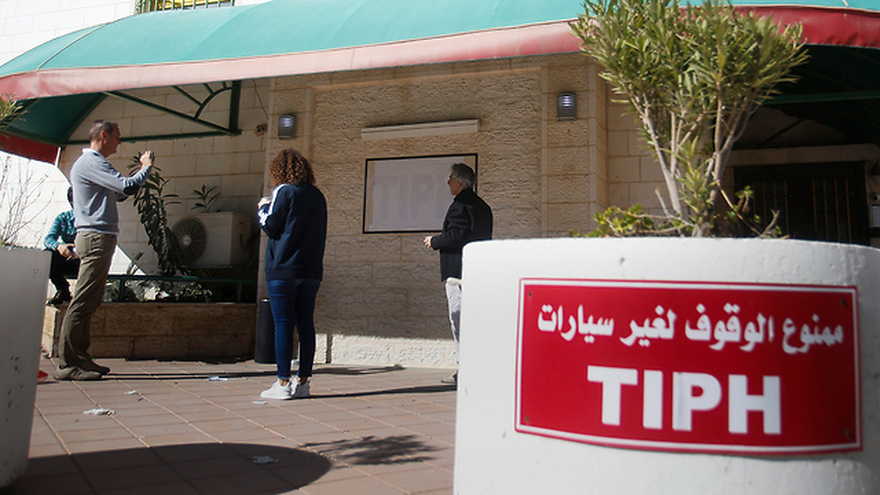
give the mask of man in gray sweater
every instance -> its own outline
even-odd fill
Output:
[[[102,301],[104,288],[117,241],[118,227],[118,215],[116,202],[123,201],[147,180],[155,156],[148,150],[140,154],[141,169],[131,177],[123,177],[106,159],[114,153],[122,140],[117,123],[97,120],[89,130],[90,147],[83,149],[83,153],[72,166],[69,177],[73,191],[73,210],[77,232],[74,243],[76,252],[81,261],[79,274],[73,296],[63,320],[59,345],[59,361],[55,376],[58,380],[96,380],[109,373],[109,369],[94,362],[87,351],[90,343],[90,318]]]

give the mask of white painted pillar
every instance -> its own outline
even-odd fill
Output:
[[[0,482],[0,488],[9,486],[26,471],[32,423],[40,352],[39,348],[50,259],[48,252],[32,249],[0,247],[0,271],[2,278],[0,285],[0,313],[3,322],[0,328],[0,409]]]
[[[648,238],[644,239],[561,239],[492,241],[471,244],[465,248],[463,277],[467,284],[463,302],[455,467],[455,493],[652,494],[838,495],[880,493],[880,250],[858,246],[785,240]],[[680,289],[678,282],[703,282],[696,298],[730,289],[728,314],[756,321],[748,304],[734,304],[748,287],[758,287],[753,304],[794,297],[816,286],[837,287],[838,293],[821,304],[857,300],[858,311],[850,310],[853,327],[842,344],[810,329],[811,346],[801,346],[800,330],[782,332],[784,314],[808,311],[828,320],[823,308],[793,307],[762,313],[764,318],[776,313],[773,341],[768,333],[750,350],[742,327],[737,342],[698,341],[684,336],[686,321],[698,340],[697,311],[691,301],[670,319],[668,302],[659,328],[674,320],[675,338],[662,338],[653,323],[634,318],[636,332],[628,320],[614,322],[614,335],[586,334],[568,324],[575,308],[568,306],[556,326],[557,307],[550,303],[541,331],[534,326],[534,312],[525,326],[535,333],[528,342],[550,342],[556,357],[541,359],[542,376],[532,377],[531,392],[540,394],[551,388],[570,387],[570,394],[560,393],[532,412],[545,414],[570,395],[582,398],[581,407],[550,416],[556,424],[594,422],[606,438],[560,433],[544,436],[515,427],[523,421],[517,408],[522,380],[530,371],[517,365],[535,354],[519,355],[523,309],[522,279],[623,281],[643,288],[643,281],[671,281],[670,290]],[[683,439],[717,441],[724,451],[744,430],[772,442],[796,429],[804,431],[841,407],[837,403],[812,404],[791,418],[792,370],[838,352],[859,362],[846,364],[859,377],[814,384],[817,393],[852,386],[855,404],[846,420],[862,430],[829,432],[849,439],[843,448],[851,450],[789,455],[783,450],[771,456],[757,451],[717,454],[697,443],[683,449],[699,452],[669,452]],[[653,295],[620,308],[590,306],[589,297],[582,301],[590,315],[639,314],[655,318]],[[757,375],[749,374],[750,360],[771,347],[784,363]],[[611,354],[591,354],[591,346],[612,345],[636,357],[630,364],[616,365]],[[617,427],[644,433],[655,441],[631,445],[614,437]],[[668,368],[653,357],[676,352],[676,346],[706,346],[705,351],[681,353]],[[719,373],[710,356],[735,356],[728,373]],[[715,438],[698,437],[712,417],[724,431]],[[719,304],[706,303],[705,314],[723,312]],[[628,347],[619,339],[642,332]],[[570,373],[562,363],[584,361]],[[604,406],[601,401],[619,398],[622,402]],[[553,376],[557,364],[564,375]],[[615,366],[633,371],[608,371]],[[759,296],[765,288],[770,299]],[[853,447],[859,435],[861,447]]]

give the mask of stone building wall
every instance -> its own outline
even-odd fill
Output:
[[[643,206],[648,213],[661,214],[662,210],[655,191],[659,191],[665,198],[666,190],[661,171],[651,150],[643,141],[639,124],[630,111],[628,105],[621,103],[609,103],[608,112],[608,136],[609,204],[624,208],[637,203]],[[620,99],[619,95],[615,95],[609,90],[607,96],[608,100]]]
[[[556,236],[591,229],[591,215],[606,204],[605,92],[586,58],[576,55],[403,68],[274,79],[270,91],[271,109],[269,137],[277,135],[274,126],[279,114],[296,112],[298,120],[297,136],[289,141],[271,138],[266,148],[266,161],[286,146],[296,148],[312,160],[319,186],[328,198],[329,220],[325,275],[318,301],[319,356],[329,347],[332,359],[337,362],[391,363],[433,365],[455,365],[437,254],[421,246],[425,233],[401,234],[362,234],[365,164],[367,158],[379,158],[476,153],[478,157],[478,193],[493,207],[496,239]],[[362,141],[361,129],[369,127],[478,118],[480,127],[477,133]],[[555,98],[559,91],[576,91],[578,98],[578,120],[556,121]]]
[[[283,147],[297,148],[313,162],[319,186],[328,198],[329,218],[325,271],[317,308],[318,356],[345,363],[455,366],[437,253],[421,246],[425,233],[369,234],[362,233],[366,159],[448,154],[478,154],[478,191],[494,209],[496,239],[566,236],[573,231],[590,231],[593,213],[607,206],[611,176],[605,89],[587,58],[576,54],[277,78],[243,83],[240,136],[124,143],[110,161],[124,173],[131,155],[144,148],[156,150],[164,176],[170,180],[168,191],[183,195],[183,204],[170,209],[172,220],[188,214],[193,198],[189,191],[203,184],[220,186],[220,207],[252,216],[258,196],[270,193],[266,165]],[[108,98],[81,124],[73,139],[83,139],[90,122],[101,117],[119,122],[123,135],[199,131],[197,126],[131,102]],[[361,139],[362,128],[478,118],[478,132],[451,135],[372,140]],[[138,267],[150,273],[156,262],[130,201],[121,207],[120,251],[112,270],[121,272],[138,252],[146,253]],[[186,100],[171,88],[129,91],[133,95],[174,108],[186,108]],[[560,122],[556,117],[556,95],[563,90],[577,93],[578,119]],[[298,114],[297,135],[292,139],[277,139],[277,116],[291,112]],[[226,120],[226,101],[218,97],[203,117],[221,124]],[[81,146],[67,146],[59,164],[64,172],[80,154]],[[268,123],[268,131],[258,136],[257,125]]]

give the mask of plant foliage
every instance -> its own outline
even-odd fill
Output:
[[[168,225],[166,206],[180,203],[176,199],[178,195],[163,192],[168,180],[163,178],[159,167],[153,165],[145,182],[134,195],[134,204],[138,212],[148,238],[148,242],[157,255],[160,273],[166,276],[173,276],[177,274],[190,274],[180,260],[179,251],[175,237]],[[129,167],[131,171],[138,171],[141,166],[139,155],[135,155],[132,159]]]
[[[654,152],[664,178],[666,197],[657,192],[665,215],[652,219],[661,234],[695,236],[728,235],[731,221],[753,223],[754,219],[747,215],[749,192],[731,200],[721,188],[721,179],[732,148],[753,112],[777,90],[778,84],[795,81],[790,70],[808,60],[802,44],[802,26],[792,25],[781,28],[768,18],[749,13],[737,13],[729,2],[718,0],[707,0],[699,6],[680,7],[677,0],[585,0],[585,13],[572,23],[572,30],[583,42],[582,52],[594,58],[603,68],[601,75],[616,93],[622,95],[640,120],[643,136]],[[643,232],[645,213],[619,209],[604,213],[632,225],[633,232]],[[776,230],[773,221],[766,229],[751,225],[746,229],[754,235],[772,235]],[[722,210],[738,206],[731,216]],[[615,235],[617,227],[609,227],[610,235]]]
[[[10,98],[10,99],[0,96],[0,128],[5,127],[11,119],[21,114],[22,108],[18,102]]]
[[[213,205],[219,196],[219,191],[216,191],[217,186],[213,185],[209,186],[203,183],[199,189],[195,189],[191,192],[196,196],[196,202],[191,209],[195,211],[201,210],[205,213],[209,213],[213,207]]]

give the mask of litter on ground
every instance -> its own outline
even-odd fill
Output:
[[[116,414],[114,410],[102,408],[94,408],[82,412],[85,415],[97,415],[95,416],[104,415],[111,415]]]

